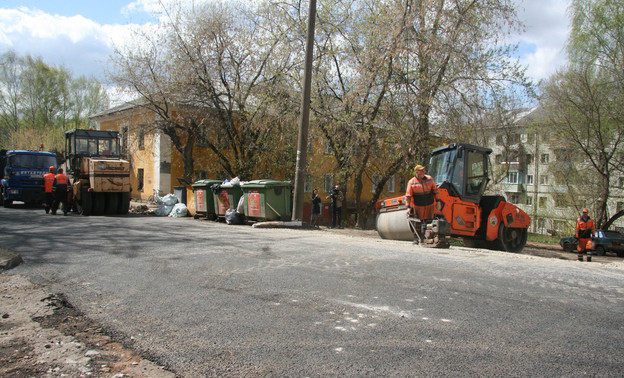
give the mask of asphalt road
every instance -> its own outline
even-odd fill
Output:
[[[323,230],[254,229],[247,226],[232,226],[206,221],[134,215],[115,217],[52,216],[35,209],[1,208],[0,213],[0,246],[20,253],[25,263],[6,274],[22,274],[65,295],[75,306],[138,351],[182,376],[495,376],[624,376],[624,266],[620,263],[598,264],[454,247],[446,251],[416,247],[406,242],[347,236]]]

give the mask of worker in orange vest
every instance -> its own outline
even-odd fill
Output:
[[[408,214],[420,220],[420,224],[415,227],[416,234],[414,240],[414,244],[419,244],[424,237],[424,233],[422,227],[427,220],[433,219],[435,210],[441,211],[442,207],[442,203],[438,194],[437,186],[432,177],[425,174],[425,167],[417,164],[414,168],[414,177],[407,183],[406,198],[406,204],[408,208]]]
[[[44,182],[44,205],[46,214],[48,214],[50,210],[53,200],[53,184],[55,177],[55,169],[54,165],[49,167],[49,172],[43,176]]]
[[[67,195],[69,183],[68,177],[63,173],[63,169],[59,167],[58,172],[53,182],[54,200],[52,204],[52,214],[55,215],[61,202],[63,203],[62,208],[64,215],[67,215]]]
[[[591,262],[592,247],[593,248],[591,236],[594,229],[594,221],[590,218],[588,214],[589,210],[585,207],[582,211],[582,215],[577,219],[576,228],[576,232],[575,237],[578,243],[577,249],[578,253],[578,260],[582,262],[583,260],[583,254],[586,253],[587,255],[586,262]]]

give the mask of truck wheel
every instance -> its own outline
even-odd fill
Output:
[[[600,246],[597,246],[595,249],[595,254],[598,256],[605,256],[605,251],[604,247]]]
[[[128,213],[130,206],[130,193],[128,192],[122,192],[120,197],[120,201],[118,209],[118,213],[122,215],[124,215]]]
[[[508,228],[502,224],[499,229],[499,241],[502,245],[502,249],[508,252],[519,252],[523,249],[526,244],[528,232],[527,229],[521,228]]]
[[[109,215],[117,214],[119,205],[119,201],[120,193],[107,193],[106,197],[106,214]]]

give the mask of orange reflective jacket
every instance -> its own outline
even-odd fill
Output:
[[[44,191],[47,193],[52,193],[53,183],[55,179],[55,174],[50,172],[51,173],[48,173],[43,176],[44,182]]]
[[[576,230],[576,237],[579,238],[591,238],[591,234],[594,228],[594,221],[588,216],[586,220],[581,217],[577,219]]]
[[[66,185],[70,182],[69,181],[67,177],[64,173],[60,173],[56,175],[55,184],[58,185]]]
[[[438,196],[437,187],[432,177],[426,174],[421,180],[414,176],[408,183],[406,193],[407,201],[408,206],[425,206],[432,205]]]

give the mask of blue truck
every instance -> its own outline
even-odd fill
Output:
[[[0,203],[5,207],[10,207],[14,201],[21,201],[28,205],[41,205],[44,199],[43,182],[43,175],[48,172],[51,165],[57,168],[58,164],[56,154],[51,152],[28,150],[10,150],[0,149],[0,172],[2,176],[0,191]]]

